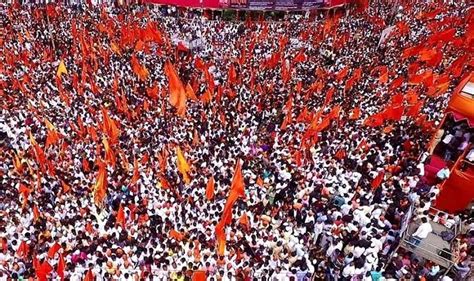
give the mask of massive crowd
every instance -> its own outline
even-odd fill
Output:
[[[432,279],[438,273],[430,263],[411,265],[409,253],[388,260],[397,246],[402,218],[412,204],[424,216],[439,192],[424,182],[422,157],[454,87],[473,69],[473,14],[461,0],[451,4],[416,1],[396,7],[378,2],[378,7],[339,13],[323,12],[312,15],[287,15],[284,20],[234,20],[210,19],[184,10],[178,15],[167,9],[139,7],[131,9],[7,6],[0,15],[3,32],[0,38],[0,179],[1,191],[0,214],[0,279],[135,280],[186,280],[203,272],[211,280],[307,280],[312,276],[318,280]],[[219,226],[241,168],[244,187],[224,224],[225,248],[218,240]],[[470,262],[469,253],[461,261],[460,268]],[[381,33],[390,26],[392,31],[381,39]]]

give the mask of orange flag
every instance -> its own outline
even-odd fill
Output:
[[[53,267],[45,260],[39,267],[36,271],[37,276],[39,281],[44,281],[48,280],[48,278],[49,274],[53,271]]]
[[[116,224],[122,225],[120,226],[123,228],[125,228],[126,223],[125,218],[125,214],[124,209],[121,203],[120,205],[116,215]]]
[[[169,236],[174,239],[178,241],[180,241],[184,239],[184,234],[183,234],[179,232],[174,229],[173,229],[169,232]]]
[[[46,168],[47,160],[45,154],[43,150],[38,144],[30,132],[29,134],[30,142],[33,147],[34,153],[38,164],[42,171],[45,172]]]
[[[191,85],[188,83],[186,86],[186,90],[185,88],[187,98],[188,98],[194,101],[196,101],[199,99],[196,96],[194,91]]]
[[[264,182],[260,176],[259,176],[256,181],[256,184],[261,187],[265,186],[264,185]]]
[[[167,76],[169,83],[169,93],[170,91],[169,101],[172,106],[176,108],[178,115],[184,116],[186,109],[186,91],[181,80],[178,75],[174,67],[170,62],[166,62],[165,65],[164,71]]]
[[[161,187],[161,188],[165,189],[169,189],[170,187],[170,185],[166,178],[163,176],[159,176]]]
[[[64,280],[65,263],[64,258],[62,252],[59,257],[59,259],[56,271],[61,280],[61,281]]]
[[[306,61],[306,56],[304,50],[305,49],[301,49],[298,53],[293,60],[295,63],[302,62]]]
[[[13,162],[15,170],[17,173],[21,174],[23,170],[23,165],[22,167],[21,161],[19,157],[16,153],[14,153],[13,158]]]
[[[134,165],[133,176],[131,180],[131,184],[134,185],[139,180],[140,176],[138,168],[138,161],[134,156]]]
[[[235,191],[239,196],[243,197],[245,196],[245,192],[244,190],[245,186],[244,181],[242,174],[241,167],[240,159],[238,159],[237,162],[235,169],[230,191]]]
[[[105,160],[110,166],[115,167],[116,162],[116,158],[114,153],[110,147],[110,146],[106,138],[104,136],[102,141],[104,148],[105,152],[105,156],[104,158]]]
[[[89,269],[85,275],[83,281],[94,281],[95,279],[95,278],[91,270]]]
[[[361,114],[360,107],[357,107],[353,109],[350,115],[349,119],[352,120],[356,120],[360,118]]]
[[[143,64],[142,66],[134,54],[133,56],[132,54],[131,61],[132,69],[135,74],[139,77],[139,79],[143,81],[146,80],[149,75],[149,73],[147,69]]]
[[[237,82],[237,73],[235,69],[233,62],[230,66],[228,74],[228,80],[231,85],[235,85]]]
[[[226,237],[225,232],[224,225],[223,221],[220,221],[217,225],[215,229],[216,236],[217,242],[217,252],[219,256],[224,256],[226,244]]]
[[[70,187],[65,181],[61,180],[62,189],[63,193],[65,193],[69,192],[70,188]]]
[[[95,186],[94,187],[94,201],[96,205],[101,206],[107,194],[107,175],[106,164],[99,160],[98,167],[99,165],[99,170]]]
[[[210,202],[214,197],[215,187],[215,183],[214,178],[215,177],[211,176],[208,181],[206,189],[206,197]]]
[[[248,217],[246,213],[243,213],[241,217],[239,219],[239,224],[244,225],[247,230],[250,229],[250,222]]]
[[[180,173],[182,174],[184,182],[189,185],[190,179],[188,174],[190,170],[190,167],[185,158],[179,146],[178,146],[176,150],[177,158],[177,166]]]
[[[45,146],[46,148],[58,142],[59,140],[59,135],[56,129],[53,124],[50,123],[48,119],[47,120],[46,117],[44,121],[47,128],[47,137]]]
[[[192,281],[205,281],[207,280],[206,271],[202,270],[200,271],[194,271],[193,275],[192,276]]]
[[[385,173],[383,172],[385,171],[380,171],[376,177],[375,177],[371,183],[372,190],[374,190],[378,188],[382,182],[384,178]]]
[[[55,254],[61,249],[61,247],[56,241],[50,248],[47,253],[49,258],[51,259],[54,258]]]
[[[102,115],[103,119],[102,121],[103,123],[102,128],[104,132],[108,135],[112,144],[118,142],[118,138],[120,135],[120,131],[119,131],[115,122],[109,115],[107,110],[104,108],[102,108]]]
[[[222,213],[221,218],[215,229],[218,247],[217,251],[220,256],[224,255],[225,247],[226,243],[225,234],[225,226],[231,223],[232,219],[232,209],[234,204],[239,197],[245,197],[244,182],[242,174],[241,167],[240,159],[238,159],[235,170],[229,195],[227,199]]]
[[[56,74],[59,79],[62,75],[63,74],[68,74],[67,69],[63,60],[61,60],[57,70],[57,74]]]
[[[39,210],[36,204],[35,206],[34,204],[33,209],[33,217],[35,222],[39,219],[41,215]]]
[[[16,252],[16,255],[22,259],[26,258],[28,255],[29,251],[29,247],[25,240],[20,243],[20,245]]]

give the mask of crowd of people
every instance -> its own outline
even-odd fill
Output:
[[[402,280],[434,280],[441,271],[429,262],[413,264],[410,253],[394,255],[403,218],[413,205],[419,218],[426,216],[439,191],[439,185],[428,185],[423,179],[421,156],[435,130],[454,87],[473,70],[474,13],[462,0],[447,4],[437,1],[406,1],[398,7],[377,0],[376,7],[338,12],[287,15],[284,20],[259,19],[225,20],[187,11],[142,6],[125,9],[102,7],[79,9],[61,6],[6,6],[0,15],[3,32],[0,38],[0,197],[0,239],[0,279],[135,280],[257,280],[378,280],[382,278]],[[231,206],[230,217],[221,215],[228,209],[229,192],[241,169],[245,192]],[[225,246],[219,245],[215,229],[225,216]],[[472,257],[469,245],[458,267],[467,268]],[[459,144],[445,143],[454,151]]]

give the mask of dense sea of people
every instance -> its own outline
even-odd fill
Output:
[[[377,7],[302,15],[290,14],[282,20],[263,19],[229,20],[207,17],[191,11],[142,6],[128,9],[105,7],[81,9],[61,6],[4,6],[0,16],[3,31],[0,38],[0,215],[0,280],[191,280],[271,280],[435,280],[440,270],[438,265],[413,259],[410,253],[394,255],[404,215],[413,205],[419,218],[425,216],[439,192],[439,185],[429,185],[424,181],[423,156],[454,88],[473,68],[474,16],[462,0],[447,5],[439,1],[409,1],[399,6],[377,2]],[[228,210],[229,191],[241,169],[244,192]],[[225,246],[218,245],[216,231],[226,209],[232,213],[224,225]],[[472,260],[470,244],[458,265],[460,273]]]

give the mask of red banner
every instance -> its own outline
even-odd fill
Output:
[[[179,0],[145,0],[144,2],[148,3],[152,3],[164,5],[169,5],[186,7],[203,8],[223,8],[220,4],[220,0],[189,0],[185,1]]]

